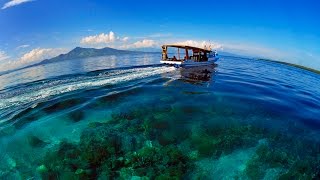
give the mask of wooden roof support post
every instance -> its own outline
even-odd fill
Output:
[[[163,60],[167,60],[167,47],[166,46],[162,46],[162,58]]]
[[[178,60],[180,60],[180,48],[178,48]]]
[[[185,49],[186,53],[185,52],[186,56],[185,60],[189,59],[188,53],[188,49],[187,48]]]

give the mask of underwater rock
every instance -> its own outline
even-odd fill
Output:
[[[126,97],[124,93],[122,92],[118,92],[120,93],[107,94],[106,96],[100,97],[97,99],[92,103],[88,105],[89,107],[96,108],[101,108],[113,106],[117,104],[122,102],[125,98]]]
[[[67,109],[75,106],[80,104],[84,101],[83,99],[75,98],[73,99],[69,99],[59,102],[56,103],[50,106],[44,108],[43,111],[45,111],[47,113],[51,113],[58,112],[58,111]]]
[[[137,88],[132,88],[134,89],[129,89],[124,91],[116,92],[115,90],[115,93],[107,94],[107,95],[100,98],[99,98],[97,103],[101,105],[101,106],[110,105],[115,105],[120,103],[126,100],[126,98],[130,96],[135,95],[140,92],[141,89]]]
[[[29,143],[31,147],[35,147],[37,148],[47,146],[45,145],[49,144],[39,138],[33,135],[29,135],[31,136],[27,136],[29,137],[27,138]]]
[[[36,113],[34,114],[27,115],[23,117],[18,121],[14,123],[14,127],[17,129],[20,129],[33,122],[39,119],[40,119],[40,115]]]
[[[85,115],[85,113],[81,110],[78,110],[71,112],[68,114],[70,118],[73,122],[78,122],[84,119]]]
[[[35,110],[31,107],[28,108],[23,110],[14,116],[13,119],[18,119],[26,116],[32,114],[32,112]]]

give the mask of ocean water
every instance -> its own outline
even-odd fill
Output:
[[[176,68],[159,65],[160,54],[143,54],[137,55],[108,56],[68,61],[29,68],[2,75],[0,77],[0,179],[167,179],[172,178],[185,179],[320,179],[320,75],[293,67],[277,63],[233,57],[222,57],[216,65],[193,68]]]

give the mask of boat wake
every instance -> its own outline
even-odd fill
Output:
[[[120,84],[126,82],[145,78],[156,75],[169,72],[175,69],[172,67],[167,67],[161,66],[159,67],[145,67],[125,69],[117,69],[100,72],[87,73],[90,75],[71,77],[66,77],[62,79],[58,79],[46,80],[35,83],[32,83],[32,85],[23,85],[23,88],[15,88],[7,89],[0,93],[0,112],[0,119],[5,113],[1,111],[10,108],[11,113],[13,108],[15,108],[27,105],[34,104],[45,101],[55,96],[80,90],[86,90],[103,86],[110,85]]]

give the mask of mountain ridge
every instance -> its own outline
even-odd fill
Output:
[[[155,53],[153,52],[131,51],[129,50],[120,50],[108,47],[105,47],[100,49],[94,48],[90,48],[76,47],[67,53],[58,55],[58,56],[49,59],[45,59],[37,63],[28,65],[23,67],[13,69],[5,71],[0,72],[0,75],[2,75],[10,73],[14,71],[20,70],[40,65],[43,65],[58,62],[71,60],[84,58],[95,57],[111,55],[119,55],[124,54],[122,55],[129,54],[148,53]]]
[[[112,55],[127,54],[142,53],[139,51],[134,51],[124,50],[120,50],[108,47],[102,48],[103,49],[89,48],[77,47],[65,54],[61,54],[55,57],[48,59],[43,60],[37,64],[45,64],[50,63],[67,60],[71,60],[81,58],[96,57],[101,56]]]

